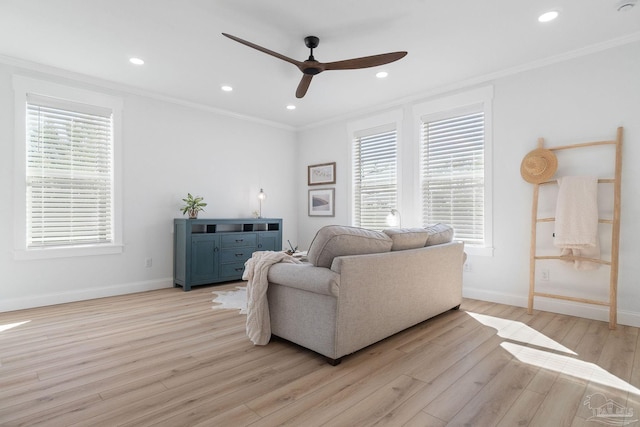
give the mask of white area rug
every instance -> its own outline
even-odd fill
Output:
[[[213,293],[215,296],[213,300],[214,304],[212,308],[215,309],[235,309],[240,310],[240,314],[247,314],[247,291],[246,286],[237,286],[235,290],[227,291],[214,291]]]

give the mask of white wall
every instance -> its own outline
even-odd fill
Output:
[[[0,205],[0,311],[171,286],[172,264],[172,218],[181,215],[177,209],[187,191],[201,195],[210,203],[203,217],[245,217],[258,207],[256,196],[261,186],[269,196],[263,207],[263,216],[284,217],[284,238],[306,250],[317,230],[325,224],[348,224],[349,144],[346,119],[299,132],[292,131],[114,90],[96,89],[124,97],[123,161],[124,201],[124,253],[117,255],[45,260],[15,261],[13,255],[13,97],[10,75],[17,73],[69,84],[67,80],[0,63],[0,199],[6,202]],[[473,271],[465,273],[464,296],[524,306],[527,299],[531,188],[519,175],[520,159],[534,147],[538,137],[544,137],[550,145],[613,138],[616,126],[626,127],[623,168],[622,225],[619,290],[619,322],[640,327],[640,288],[635,278],[640,275],[640,227],[635,219],[640,215],[640,172],[634,165],[640,157],[640,43],[634,43],[486,82],[494,86],[493,115],[494,187],[494,257],[470,256]],[[332,218],[307,217],[307,165],[336,161],[337,165],[336,216]],[[566,291],[584,292],[584,297],[600,298],[608,289],[608,269],[574,279],[571,269],[557,265],[549,267],[552,286],[563,287],[554,280],[569,278]],[[536,308],[607,320],[606,309],[538,299]],[[403,208],[416,205],[409,198],[416,184],[406,170],[412,159],[403,158]],[[435,97],[425,97],[393,107],[404,111],[403,135],[412,135],[411,106]],[[603,162],[598,158],[584,161],[589,170],[601,171]],[[410,153],[415,140],[403,138],[403,153]],[[144,260],[152,257],[154,266],[145,269]],[[567,172],[561,159],[560,173]]]
[[[348,224],[348,190],[346,186],[349,170],[348,164],[349,146],[347,139],[346,123],[339,123],[312,130],[299,135],[299,151],[297,175],[299,183],[297,197],[300,202],[298,206],[299,224],[297,244],[300,250],[307,250],[317,230],[326,225],[335,224]],[[325,188],[336,187],[335,198],[335,217],[308,217],[308,189]],[[307,186],[308,165],[327,163],[336,161],[336,185],[318,186]]]
[[[263,187],[268,197],[263,204],[263,217],[281,217],[284,221],[283,239],[297,240],[297,211],[295,198],[295,168],[296,156],[295,133],[291,130],[222,115],[212,112],[99,87],[91,89],[123,97],[123,197],[124,253],[115,255],[39,260],[15,260],[13,254],[13,164],[14,152],[13,95],[10,76],[15,73],[83,87],[89,85],[0,64],[0,197],[5,203],[0,204],[0,311],[16,309],[172,286],[172,218],[183,216],[178,210],[187,192],[203,196],[208,205],[200,218],[249,217],[258,207],[257,193]],[[152,268],[145,268],[145,258],[152,258]]]
[[[524,154],[536,147],[537,137],[544,137],[549,146],[615,138],[616,127],[624,126],[620,264],[618,288],[619,323],[640,326],[640,289],[637,279],[640,275],[640,226],[637,220],[640,212],[640,171],[635,164],[640,157],[640,44],[636,42],[484,82],[494,86],[493,113],[493,174],[494,257],[471,256],[469,260],[473,270],[464,274],[464,296],[523,306],[527,305],[532,187],[520,178],[519,167]],[[301,248],[307,247],[318,229],[327,223],[349,224],[348,201],[348,119],[299,132],[299,181],[304,178],[307,164],[336,161],[338,166],[338,180],[336,186],[336,217],[331,219],[308,218],[305,211],[299,211],[299,243]],[[609,286],[609,267],[604,267],[595,273],[576,272],[569,267],[557,263],[544,265],[550,270],[549,288],[585,298],[607,298]],[[571,160],[559,156],[560,166],[558,175],[579,174],[604,176],[606,167],[613,166],[612,157],[596,152],[582,158],[581,170],[574,169]],[[608,319],[607,309],[595,306],[541,299],[536,299],[536,308],[604,320]],[[409,154],[416,143],[412,138],[403,138],[401,149]],[[403,174],[403,188],[415,188],[416,182],[408,182],[410,174]],[[403,129],[413,129],[411,114],[406,114]],[[426,98],[397,107],[409,111],[412,105],[430,99]],[[307,186],[298,189],[298,197],[306,197]],[[610,239],[607,226],[601,226],[603,238]],[[602,245],[605,252],[608,248],[606,240]],[[548,237],[548,230],[538,232]],[[606,187],[600,186],[601,192],[606,192]],[[405,191],[404,198],[413,194]]]

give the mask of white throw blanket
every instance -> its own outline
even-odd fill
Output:
[[[558,179],[559,189],[556,210],[554,241],[554,245],[562,249],[561,256],[577,256],[596,259],[600,259],[600,251],[598,239],[598,224],[597,177],[585,176],[569,176]],[[577,260],[571,261],[576,269],[589,270],[598,268],[599,264]]]
[[[245,266],[245,270],[242,277],[243,280],[248,280],[247,289],[247,311],[246,332],[251,341],[256,345],[265,345],[270,341],[271,334],[269,310],[267,298],[268,279],[267,277],[270,266],[280,262],[297,263],[301,262],[283,252],[261,251],[253,253],[252,258],[246,261]]]

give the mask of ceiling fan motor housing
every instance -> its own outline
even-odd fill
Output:
[[[311,66],[306,67],[303,69],[302,70],[303,73],[307,75],[316,75],[323,71],[321,68],[310,65]],[[310,61],[305,61],[305,65],[308,62],[312,62]]]

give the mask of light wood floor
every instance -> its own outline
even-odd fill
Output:
[[[611,332],[606,323],[544,312],[527,315],[526,309],[466,299],[459,311],[450,311],[349,356],[338,367],[329,366],[321,356],[284,341],[273,341],[265,347],[254,347],[244,335],[244,317],[234,310],[212,310],[212,290],[232,289],[236,284],[213,287],[197,287],[190,292],[170,289],[0,314],[0,426],[26,425],[67,426],[280,426],[370,426],[596,426],[607,425],[589,419],[608,398],[610,408],[632,409],[634,421],[640,412],[640,344],[637,328],[622,326]]]

